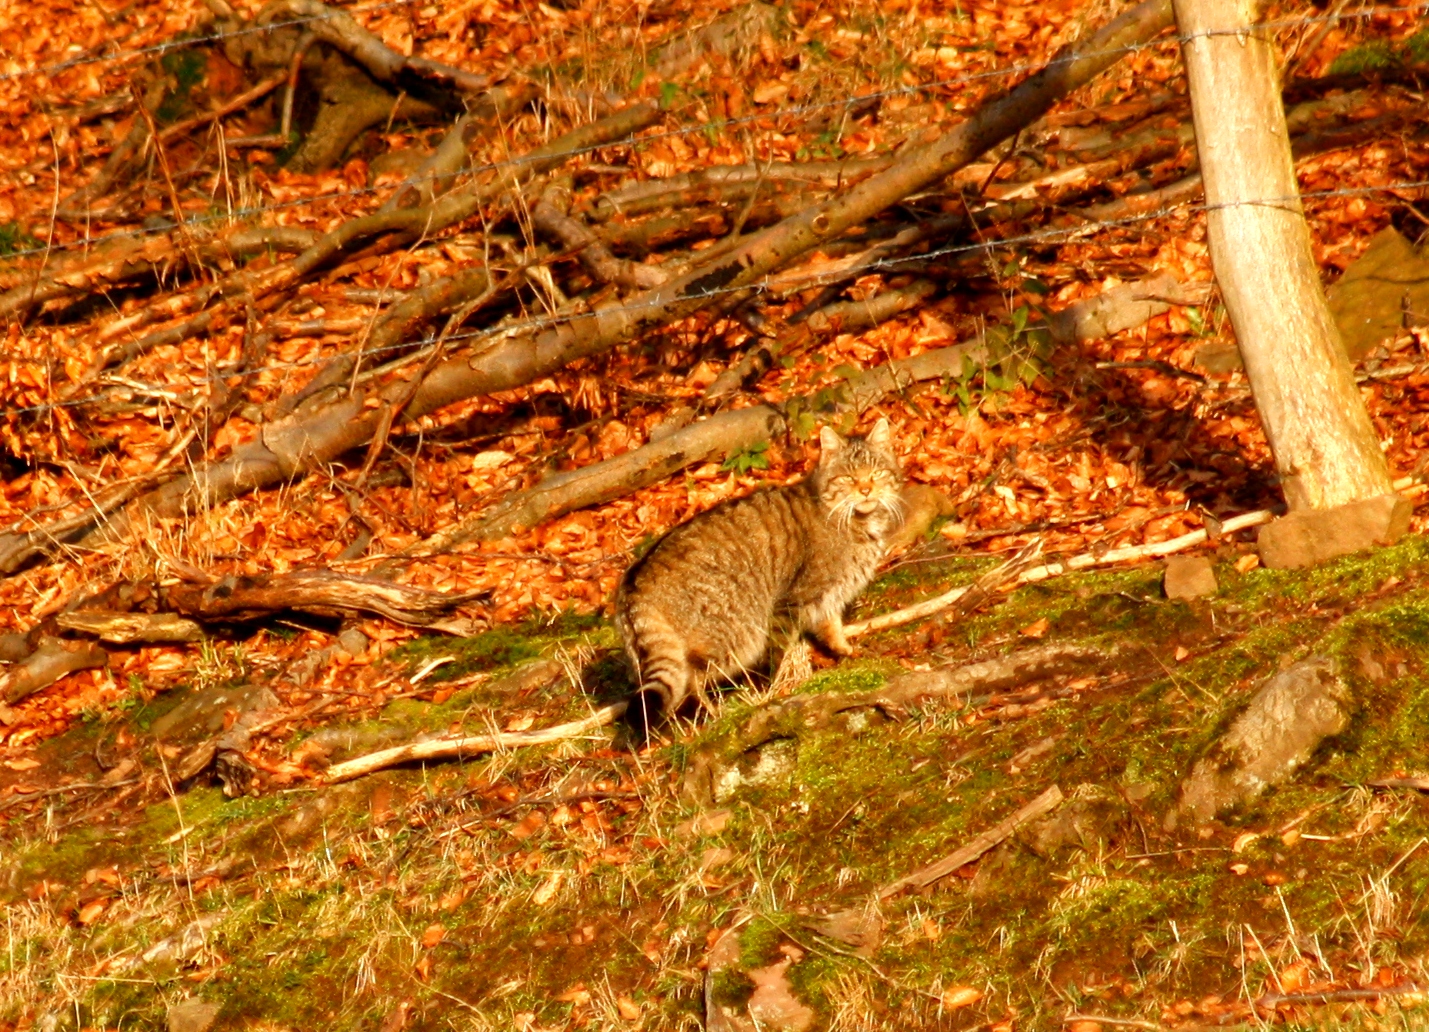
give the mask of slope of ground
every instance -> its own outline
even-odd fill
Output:
[[[742,738],[768,695],[729,695],[718,714],[637,752],[605,737],[231,800],[212,784],[183,785],[143,809],[121,805],[124,787],[48,797],[43,820],[14,827],[3,865],[9,948],[0,958],[1,1018],[12,1028],[161,1027],[167,1008],[192,997],[219,1005],[223,1028],[701,1028],[706,1005],[706,957],[722,929],[737,928],[738,963],[720,968],[708,991],[734,1009],[781,983],[809,1011],[807,1028],[1058,1028],[1070,1014],[1170,1028],[1219,1027],[1274,1018],[1316,1027],[1400,1027],[1414,1023],[1427,945],[1425,802],[1416,791],[1370,783],[1423,776],[1429,646],[1428,543],[1416,536],[1387,551],[1300,573],[1237,569],[1238,549],[1222,549],[1220,595],[1191,603],[1166,600],[1155,565],[1019,589],[989,613],[958,622],[923,657],[936,667],[1037,645],[1082,642],[1111,659],[1090,671],[924,708]],[[332,725],[295,743],[291,756],[310,765],[449,725],[525,727],[577,715],[611,687],[611,634],[603,624],[565,624],[462,641],[426,639],[373,665],[400,682],[442,656],[423,698],[393,700],[366,723]],[[1333,658],[1353,690],[1355,717],[1294,779],[1219,821],[1167,829],[1181,780],[1265,678],[1312,653]],[[92,719],[37,751],[38,769],[98,781],[115,742],[141,741],[140,770],[161,779],[190,729],[163,717],[196,696],[242,686],[229,677]],[[1067,797],[1061,808],[924,893],[871,903],[871,892],[965,844],[1054,783]],[[869,690],[900,671],[908,631],[870,640],[863,656],[816,675],[800,696]],[[882,581],[868,602],[924,593],[967,563],[944,561],[905,567]],[[821,916],[871,906],[882,932],[856,949],[817,921]],[[713,800],[681,792],[686,773],[711,757],[726,764]]]

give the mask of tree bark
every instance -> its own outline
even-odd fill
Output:
[[[1391,492],[1391,479],[1373,427],[1361,399],[1322,290],[1298,193],[1270,33],[1254,27],[1256,4],[1251,0],[1174,0],[1189,80],[1198,152],[1208,208],[1211,256],[1290,510],[1322,510]]]

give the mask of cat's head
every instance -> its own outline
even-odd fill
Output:
[[[822,502],[835,524],[848,529],[857,529],[871,537],[884,538],[901,524],[903,513],[901,468],[890,447],[890,429],[887,419],[881,419],[866,437],[846,440],[826,425],[821,431],[820,439],[822,450],[819,466],[814,476],[814,484]]]

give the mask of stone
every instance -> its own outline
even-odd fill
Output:
[[[1182,785],[1177,809],[1167,818],[1167,827],[1173,829],[1181,816],[1202,825],[1222,813],[1253,799],[1270,787],[1285,781],[1309,760],[1324,740],[1345,730],[1350,720],[1352,697],[1331,658],[1312,655],[1268,679],[1254,694],[1246,709],[1197,764]]]
[[[1371,238],[1365,251],[1327,291],[1327,302],[1340,332],[1345,351],[1352,362],[1358,362],[1377,346],[1397,336],[1406,324],[1417,325],[1429,319],[1429,260],[1417,253],[1412,244],[1393,227],[1388,227]]]
[[[1407,533],[1413,505],[1401,495],[1390,493],[1350,503],[1330,509],[1294,511],[1261,527],[1257,537],[1257,547],[1263,564],[1270,569],[1289,569],[1315,565],[1336,557],[1367,549],[1391,544]]]
[[[356,627],[349,627],[343,629],[338,635],[337,644],[350,655],[359,656],[367,652],[370,642],[369,637]]]
[[[1168,599],[1188,600],[1217,594],[1218,588],[1212,561],[1207,556],[1173,556],[1167,560],[1163,581],[1164,592]]]
[[[1093,784],[1077,785],[1066,801],[1053,812],[1031,823],[1019,831],[1017,838],[1039,857],[1049,859],[1073,848],[1095,853],[1103,851],[1107,844],[1120,837],[1129,817],[1129,807],[1113,790]]]
[[[196,999],[191,999],[169,1006],[167,1013],[167,1032],[207,1032],[215,1023],[220,1010],[219,1005]]]
[[[881,914],[875,906],[864,906],[838,910],[828,914],[805,918],[802,924],[816,933],[854,948],[859,956],[872,956],[882,941],[884,922]]]
[[[758,1029],[785,1032],[803,1032],[812,1026],[818,1015],[794,995],[786,974],[795,959],[787,958],[767,967],[748,971],[747,976],[755,987],[747,1005],[748,1014]]]

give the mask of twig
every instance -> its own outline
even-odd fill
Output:
[[[1100,554],[1085,553],[1060,562],[1049,563],[1026,570],[1013,579],[1012,584],[1021,585],[1044,580],[1072,571],[1109,563],[1164,556],[1188,549],[1209,540],[1208,530],[1201,529],[1158,543],[1113,549]],[[966,585],[954,588],[942,594],[905,608],[846,625],[845,634],[855,636],[878,631],[912,622],[942,611],[955,603],[974,587]],[[1270,522],[1275,516],[1270,510],[1257,510],[1226,521],[1221,526],[1219,534],[1226,534]]]
[[[1029,803],[945,858],[880,888],[877,893],[878,900],[887,899],[909,888],[919,890],[939,880],[977,858],[1007,838],[1022,825],[1047,813],[1060,804],[1064,797],[1059,787],[1054,784]]]
[[[325,784],[334,784],[402,763],[440,759],[460,758],[501,749],[551,743],[576,738],[594,729],[614,723],[626,711],[627,701],[621,701],[603,707],[583,719],[532,731],[510,732],[413,742],[351,759],[331,766],[324,773],[322,779]]]
[[[1285,1005],[1344,1002],[1379,999],[1385,997],[1403,996],[1429,992],[1426,987],[1413,983],[1405,985],[1380,988],[1348,989],[1289,994],[1265,994],[1255,1000],[1253,1006],[1257,1008],[1273,1009]]]
[[[96,782],[74,783],[17,795],[0,803],[0,813],[22,803],[44,797],[78,791],[112,789],[136,783],[139,779],[131,778],[110,783]]]
[[[280,78],[280,82],[286,81],[281,112],[279,135],[285,142],[290,139],[293,104],[301,65],[307,51],[317,38],[313,32],[307,30],[294,48],[287,75]]]
[[[216,121],[246,107],[281,85],[287,76],[278,76],[264,81],[220,106],[211,110],[170,125],[157,134],[156,140],[165,141],[206,123]],[[142,111],[142,99],[136,96],[136,100]]]
[[[1165,1026],[1152,1022],[1139,1019],[1118,1018],[1096,1015],[1071,1014],[1062,1019],[1064,1025],[1080,1021],[1086,1021],[1109,1025],[1130,1027],[1151,1030],[1151,1032],[1163,1032]]]

